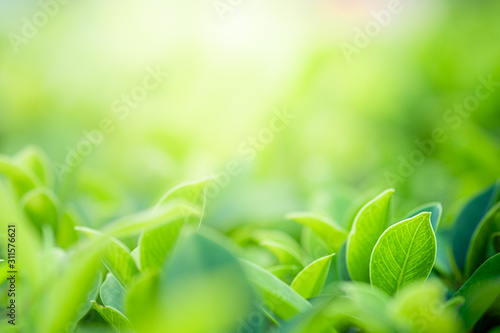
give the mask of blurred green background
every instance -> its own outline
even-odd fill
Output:
[[[83,132],[98,129],[103,119],[109,119],[115,130],[102,136],[102,142],[91,145],[91,152],[70,172],[65,173],[67,187],[58,189],[66,202],[73,203],[92,227],[113,218],[152,205],[167,189],[181,182],[226,170],[227,162],[238,161],[242,167],[209,203],[206,223],[226,231],[241,223],[264,224],[280,222],[286,212],[301,210],[325,211],[344,224],[355,207],[369,196],[393,185],[396,189],[396,217],[400,217],[416,205],[431,201],[442,201],[446,215],[455,210],[453,204],[497,180],[500,163],[500,87],[458,123],[446,119],[446,111],[474,94],[483,77],[500,80],[500,2],[494,1],[401,1],[400,10],[349,62],[341,48],[342,43],[353,43],[358,30],[375,20],[371,13],[387,9],[387,2],[334,0],[269,2],[253,0],[229,1],[108,1],[65,1],[50,9],[51,18],[38,17],[39,25],[29,38],[19,39],[29,20],[43,9],[36,1],[1,1],[0,8],[0,114],[0,153],[11,155],[32,143],[44,148],[57,167],[85,138]],[[122,119],[112,104],[141,84],[148,73],[147,68],[158,68],[170,74]],[[428,140],[436,128],[442,128],[447,138],[395,185],[388,182],[387,173],[401,176],[397,168],[419,147],[414,140]],[[250,158],[240,148],[269,126],[275,111],[285,109],[296,117]],[[97,193],[102,201],[86,200]]]

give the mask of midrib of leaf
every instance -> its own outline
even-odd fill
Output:
[[[397,289],[398,291],[400,288],[401,284],[403,275],[404,275],[408,259],[413,246],[414,240],[422,223],[424,220],[422,219],[412,236],[408,250],[405,254],[405,259],[398,278]]]

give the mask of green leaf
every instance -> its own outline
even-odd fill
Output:
[[[95,301],[91,301],[91,303],[94,308],[111,326],[115,331],[119,333],[126,332],[132,332],[133,329],[129,321],[121,312],[116,309],[112,307],[100,305]]]
[[[347,232],[335,222],[326,216],[314,213],[302,212],[298,212],[296,213],[291,213],[286,215],[286,218],[299,223],[306,227],[310,228],[313,232],[323,240],[329,248],[329,252],[336,252],[342,246],[347,236]]]
[[[389,189],[379,195],[362,207],[356,216],[347,241],[346,256],[347,267],[352,280],[358,281],[369,282],[370,278],[369,274],[370,268],[370,259],[373,249],[381,234],[385,231],[389,224],[391,209],[391,200],[394,190]]]
[[[157,228],[170,222],[189,216],[198,216],[201,212],[199,208],[182,200],[176,200],[163,205],[157,209],[153,208],[148,209],[135,214],[123,217],[116,220],[109,225],[103,230],[103,234],[118,237],[127,237],[135,235],[143,231],[144,232]]]
[[[54,231],[57,231],[59,222],[59,209],[60,205],[58,200],[54,193],[49,188],[39,187],[29,191],[22,198],[22,202],[21,204],[24,212],[34,225],[41,231],[42,226],[46,224],[50,225]]]
[[[98,295],[102,280],[103,275],[101,271],[97,271],[99,272],[95,278],[92,286],[87,293],[85,301],[81,303],[78,309],[78,314],[76,319],[71,326],[73,327],[68,331],[72,332],[75,329],[77,324],[88,312],[92,306],[91,301],[96,299]]]
[[[292,282],[294,278],[300,270],[300,267],[295,265],[278,265],[267,268],[268,271],[277,277],[284,282],[288,284]]]
[[[135,262],[131,256],[130,251],[124,244],[114,237],[107,236],[95,230],[85,227],[76,227],[75,229],[83,232],[89,236],[94,237],[98,237],[107,241],[104,249],[101,254],[101,260],[106,267],[116,278],[124,288],[128,287],[138,272]]]
[[[262,295],[268,306],[277,316],[283,319],[288,319],[296,314],[307,310],[311,307],[310,303],[301,296],[289,286],[266,270],[257,265],[247,261],[241,260],[243,266],[251,283],[253,284]]]
[[[33,145],[29,145],[17,154],[14,158],[19,164],[24,166],[31,171],[35,174],[42,184],[50,188],[54,187],[54,174],[51,166],[49,157],[38,147]]]
[[[150,231],[143,233],[139,243],[140,245],[140,255],[141,271],[152,270],[157,270],[161,268],[167,256],[174,247],[181,232],[185,220],[182,218],[177,220],[170,222],[165,225]]]
[[[318,259],[310,264],[299,273],[294,280],[291,285],[292,289],[294,289],[298,294],[307,299],[314,297],[319,295],[324,286],[330,265],[334,254]]]
[[[186,216],[185,219],[187,223],[192,223],[196,222],[199,227],[203,218],[206,202],[206,188],[207,184],[215,179],[214,175],[196,180],[182,183],[174,187],[165,193],[158,201],[155,207],[157,209],[169,202],[170,200],[181,199],[191,203],[201,208],[200,216]]]
[[[492,240],[493,248],[495,249],[496,253],[500,253],[500,232],[497,232],[492,235]]]
[[[79,238],[79,233],[74,229],[78,224],[74,212],[66,210],[61,217],[58,230],[56,236],[58,245],[63,248],[66,249],[76,242]]]
[[[500,254],[497,254],[487,260],[479,267],[459,290],[455,294],[452,299],[459,297],[465,298],[465,304],[458,309],[458,315],[463,319],[466,329],[471,329],[489,308],[500,294]]]
[[[390,295],[394,294],[404,286],[412,282],[420,280],[425,280],[429,275],[435,262],[436,254],[436,239],[430,221],[430,213],[425,212],[416,216],[398,223],[388,228],[382,235],[373,250],[370,267],[370,278],[372,285],[376,286]]]
[[[0,156],[0,173],[6,176],[10,180],[16,191],[19,197],[20,197],[28,191],[42,185],[38,179],[32,171],[17,163],[8,157],[4,156]]]
[[[432,227],[435,233],[437,229],[438,228],[442,213],[442,206],[441,204],[437,202],[432,202],[434,203],[429,203],[421,206],[413,210],[409,213],[406,215],[405,219],[415,216],[423,212],[427,212],[431,213],[431,217],[430,218]]]
[[[259,245],[265,248],[275,255],[280,264],[287,265],[294,265],[302,267],[302,260],[301,255],[292,248],[282,243],[276,241],[270,240],[262,240]]]
[[[467,256],[465,273],[466,277],[470,277],[475,270],[488,258],[487,252],[488,248],[489,240],[494,230],[494,224],[496,221],[500,221],[500,203],[498,203],[485,215],[475,230],[472,236]]]
[[[124,313],[124,304],[125,290],[111,273],[108,273],[105,280],[101,286],[99,294],[102,301],[105,306],[113,307],[123,313]]]
[[[477,226],[490,209],[498,202],[500,191],[500,181],[499,181],[493,185],[469,200],[459,215],[453,227],[452,242],[453,255],[454,255],[457,266],[462,272],[465,268],[467,255],[470,245],[472,236]]]

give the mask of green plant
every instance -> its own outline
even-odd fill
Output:
[[[498,330],[500,323],[500,262],[499,245],[500,223],[499,182],[468,201],[453,223],[440,224],[442,208],[438,202],[419,207],[397,220],[392,218],[391,203],[394,190],[388,190],[371,200],[358,211],[352,223],[339,224],[323,214],[305,212],[288,214],[288,223],[301,228],[301,237],[282,230],[246,225],[224,232],[200,224],[206,203],[204,187],[212,179],[204,179],[176,186],[148,209],[118,218],[97,228],[85,222],[76,204],[65,200],[55,183],[47,158],[41,150],[31,147],[12,158],[4,156],[0,158],[0,205],[2,230],[14,223],[22,233],[19,237],[19,326],[22,331],[47,333],[68,331],[87,332],[269,332],[457,332]],[[2,322],[2,332],[12,331],[11,327]],[[0,269],[7,272],[7,262],[2,262]]]

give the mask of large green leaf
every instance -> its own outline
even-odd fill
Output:
[[[94,301],[91,302],[94,308],[111,326],[116,332],[120,333],[133,332],[133,329],[129,321],[121,312],[116,309],[112,307],[106,306],[101,305]]]
[[[314,297],[319,295],[325,283],[328,272],[332,259],[333,253],[331,255],[318,259],[310,264],[299,273],[292,282],[291,286],[298,294],[307,299]]]
[[[296,314],[307,310],[311,307],[310,303],[296,292],[289,286],[272,274],[259,266],[250,262],[243,260],[241,260],[247,274],[247,277],[262,295],[268,308],[279,317],[283,319],[288,319]]]
[[[465,303],[458,309],[458,314],[463,321],[467,329],[471,329],[488,309],[500,294],[500,254],[496,254],[483,263],[472,275],[466,282],[455,294],[452,299],[459,297],[465,298]]]
[[[337,223],[326,216],[314,213],[299,212],[297,213],[293,213],[287,214],[286,218],[297,222],[310,229],[322,239],[329,248],[329,252],[336,252],[343,244],[347,236],[347,231],[340,227]]]
[[[477,226],[490,209],[498,202],[500,191],[500,180],[498,182],[477,195],[468,201],[455,222],[453,229],[452,240],[452,244],[453,254],[458,267],[462,272],[465,268],[467,255],[470,245],[472,236]]]
[[[487,252],[490,238],[494,231],[495,226],[494,224],[500,220],[500,203],[498,203],[485,215],[475,230],[472,236],[469,249],[468,251],[465,269],[465,273],[466,277],[470,277],[475,270],[488,258]]]
[[[183,218],[179,218],[160,227],[144,233],[140,239],[140,247],[139,247],[141,270],[143,271],[152,270],[157,270],[161,268],[167,256],[174,247],[181,232],[183,226],[185,222]]]
[[[426,279],[430,273],[434,264],[436,256],[436,239],[430,221],[430,213],[424,212],[416,216],[393,225],[384,232],[375,246],[372,254],[370,266],[370,278],[372,285],[376,286],[390,295],[394,294],[402,287],[412,282]]]
[[[103,305],[115,308],[124,314],[124,306],[125,290],[111,273],[108,273],[105,280],[101,286],[99,293],[101,299],[103,303]]]
[[[374,247],[380,236],[388,227],[391,213],[391,200],[394,190],[390,189],[382,193],[362,207],[356,216],[347,241],[346,256],[347,267],[352,280],[368,282],[370,281],[369,273],[370,269],[370,258]]]

